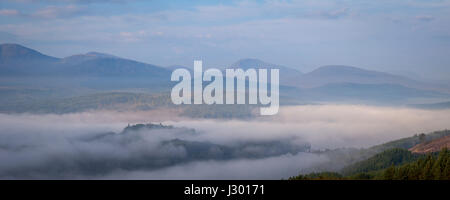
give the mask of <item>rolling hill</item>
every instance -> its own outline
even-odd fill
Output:
[[[443,92],[449,92],[448,88],[443,88],[440,86],[411,79],[407,77],[392,74],[388,73],[364,69],[351,66],[337,65],[330,65],[328,66],[323,66],[303,75],[299,78],[291,81],[291,84],[303,88],[311,88],[318,87],[331,84],[350,83],[363,84],[383,84],[400,85],[406,87],[427,90],[433,90]]]

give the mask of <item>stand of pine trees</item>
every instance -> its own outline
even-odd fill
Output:
[[[431,153],[421,157],[420,159],[396,166],[395,167],[393,162],[390,167],[384,169],[371,171],[344,176],[335,172],[328,172],[312,173],[303,175],[299,175],[294,177],[290,177],[289,180],[341,180],[364,179],[393,180],[450,180],[450,152],[446,147],[440,151],[438,155]],[[381,162],[385,160],[378,155],[375,160]],[[395,152],[394,150],[386,150]],[[370,164],[378,164],[372,162]]]
[[[430,154],[423,158],[411,163],[408,163],[398,167],[392,166],[385,170],[383,174],[383,179],[388,180],[450,180],[450,151],[444,148],[437,157],[433,156]]]

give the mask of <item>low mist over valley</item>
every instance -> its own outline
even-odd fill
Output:
[[[0,114],[0,124],[2,128],[0,148],[0,178],[5,179],[20,179],[24,178],[51,179],[83,178],[94,179],[266,179],[280,179],[318,170],[339,170],[347,164],[338,162],[344,156],[353,156],[356,160],[365,158],[354,154],[358,150],[416,134],[446,129],[450,115],[450,110],[429,110],[351,105],[307,105],[303,106],[282,107],[279,114],[270,118],[238,119],[194,119],[186,117],[163,116],[160,111],[123,112],[111,111],[97,111],[67,114]],[[341,149],[333,153],[326,153],[327,149]],[[153,125],[143,125],[149,123]]]

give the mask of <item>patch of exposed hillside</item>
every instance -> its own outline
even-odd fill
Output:
[[[447,136],[433,140],[432,141],[418,144],[413,147],[409,149],[412,153],[424,153],[437,152],[443,149],[444,148],[450,148],[450,135],[447,135]]]

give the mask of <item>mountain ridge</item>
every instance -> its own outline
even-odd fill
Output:
[[[157,81],[170,82],[170,74],[176,67],[172,66],[166,67],[159,66],[98,52],[90,52],[83,54],[77,54],[63,58],[59,58],[48,56],[37,51],[20,45],[7,43],[0,45],[1,52],[0,63],[0,76],[4,77],[13,76],[56,76],[71,77],[75,76],[102,77],[123,77],[132,78],[139,77],[146,78]],[[266,62],[255,58],[243,58],[230,65],[233,68],[240,68],[244,69],[253,68],[265,68],[270,69],[275,68],[280,69],[280,85],[289,86],[300,88],[315,88],[332,84],[352,83],[359,84],[384,84],[401,85],[407,87],[425,90],[432,90],[449,93],[450,89],[446,88],[438,88],[431,85],[398,75],[350,66],[340,65],[329,65],[320,67],[308,73],[302,73],[301,71],[291,68]],[[31,59],[21,59],[21,56],[29,57]],[[183,67],[187,69],[191,69],[191,67]]]
[[[0,57],[0,71],[3,76],[71,76],[81,76],[108,77],[112,76],[117,77],[146,77],[152,79],[164,80],[170,75],[170,71],[162,67],[119,57],[108,54],[96,52],[89,52],[85,54],[78,54],[62,58],[58,58],[49,56],[32,49],[16,44],[11,44],[1,44],[0,47],[2,57]]]
[[[3,61],[10,61],[18,58],[24,60],[22,59],[30,60],[39,59],[43,59],[55,61],[59,60],[58,58],[50,56],[43,54],[38,51],[18,44],[10,43],[3,43],[5,44],[0,44],[0,60]]]
[[[61,58],[54,57],[43,54],[33,49],[17,44],[9,43],[5,43],[0,45],[0,61],[11,60],[7,58],[10,57],[16,58],[20,56],[25,56],[29,54],[31,55],[29,57],[46,59],[51,60],[56,62],[77,64],[95,59],[102,59],[111,58],[127,60],[132,62],[137,63],[154,66],[163,69],[173,69],[173,67],[163,67],[146,63],[120,57],[113,55],[97,52],[90,52],[83,54],[77,54]],[[276,68],[280,69],[280,74],[286,73],[282,75],[283,79],[289,79],[293,78],[297,79],[301,76],[302,80],[306,77],[318,74],[320,72],[327,71],[328,68],[333,67],[339,71],[346,70],[344,71],[349,71],[350,66],[338,65],[323,66],[316,69],[308,73],[303,73],[296,69],[283,66],[266,62],[259,59],[251,58],[244,58],[237,61],[230,65],[231,68],[235,68],[239,67],[245,70],[249,68],[265,68],[269,69]],[[364,69],[355,67],[350,67],[354,70],[361,72],[368,72],[387,75],[388,73],[369,70]],[[393,75],[392,76],[400,77],[402,76]],[[330,74],[330,72],[324,74]]]

